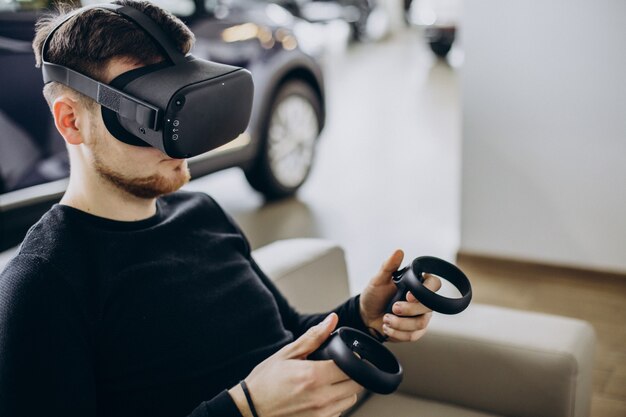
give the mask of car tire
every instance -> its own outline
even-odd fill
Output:
[[[438,40],[440,41],[429,42],[430,49],[436,56],[441,58],[445,58],[450,51],[452,46],[452,42],[445,40]]]
[[[447,56],[451,49],[456,37],[456,26],[437,27],[433,26],[426,29],[425,36],[431,50],[437,57],[444,58]]]
[[[355,0],[357,1],[349,2],[352,6],[356,8],[358,11],[359,16],[357,20],[351,23],[352,40],[358,42],[364,42],[368,40],[368,29],[367,29],[369,17],[373,9],[368,0]]]
[[[252,187],[263,194],[267,200],[275,200],[294,195],[308,177],[314,160],[315,148],[322,120],[322,108],[319,96],[309,84],[300,80],[288,80],[279,87],[263,125],[259,150],[252,166],[245,170],[246,178]]]

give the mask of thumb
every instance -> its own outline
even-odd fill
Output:
[[[378,273],[374,276],[370,282],[370,285],[376,286],[389,284],[391,280],[391,276],[393,272],[397,271],[401,264],[404,257],[403,251],[397,248],[392,255],[388,259],[384,261]]]
[[[283,348],[284,357],[291,359],[304,359],[305,357],[319,348],[329,336],[335,328],[338,322],[338,317],[335,313],[331,313],[320,323],[311,327],[301,336],[296,340]]]

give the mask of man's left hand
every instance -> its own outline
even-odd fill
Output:
[[[361,316],[366,326],[384,335],[389,337],[389,341],[415,341],[422,337],[432,316],[432,311],[421,303],[408,291],[404,301],[398,301],[393,306],[393,314],[386,313],[385,310],[389,301],[398,290],[392,279],[392,273],[398,270],[402,262],[404,255],[403,251],[398,249],[383,264],[379,272],[371,280],[360,296],[360,310]],[[425,274],[424,285],[434,293],[441,287],[441,281],[435,275]]]

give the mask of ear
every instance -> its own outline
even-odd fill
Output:
[[[74,145],[78,145],[84,142],[83,133],[81,129],[81,118],[85,116],[85,110],[83,105],[77,100],[67,95],[62,95],[55,100],[52,107],[52,111],[56,128],[68,144]]]

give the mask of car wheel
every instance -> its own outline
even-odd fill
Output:
[[[351,23],[352,29],[352,39],[359,42],[368,41],[368,31],[367,27],[369,17],[372,11],[372,8],[368,0],[357,0],[353,2],[352,7],[354,7],[356,11],[357,19]]]
[[[452,45],[452,43],[446,40],[447,41],[438,41],[430,42],[429,45],[432,52],[437,56],[441,58],[445,58],[451,49]]]
[[[316,141],[319,135],[322,115],[320,99],[311,86],[301,80],[291,80],[282,84],[273,101],[265,122],[258,154],[251,168],[245,171],[248,182],[268,199],[277,199],[293,195],[307,179],[313,162]]]
[[[455,26],[449,27],[432,27],[427,29],[425,34],[431,50],[437,57],[445,58],[450,51],[455,40],[456,30]]]

